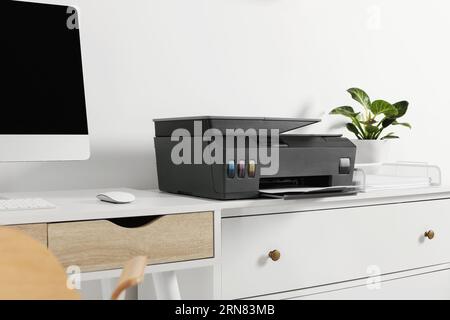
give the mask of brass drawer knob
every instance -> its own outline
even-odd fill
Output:
[[[435,235],[435,232],[432,230],[428,230],[430,231],[425,232],[424,236],[430,240],[434,239]]]
[[[279,261],[281,257],[281,253],[277,250],[274,250],[269,253],[269,257],[274,261]]]

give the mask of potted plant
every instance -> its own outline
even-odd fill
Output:
[[[350,106],[344,106],[333,109],[330,113],[332,115],[339,115],[347,117],[350,121],[345,127],[356,136],[357,140],[353,141],[357,148],[357,155],[356,162],[359,164],[372,164],[385,162],[388,154],[389,144],[389,140],[400,138],[395,133],[387,130],[393,126],[402,126],[412,129],[411,124],[398,121],[407,113],[409,104],[407,101],[402,101],[392,104],[384,100],[377,100],[372,102],[370,98],[366,92],[358,88],[352,88],[348,90],[354,100],[361,104],[362,108],[362,112],[357,112]]]

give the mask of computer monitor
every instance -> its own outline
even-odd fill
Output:
[[[85,160],[89,158],[90,154],[81,49],[79,26],[73,22],[79,22],[76,9],[65,6],[34,3],[18,1],[2,0],[0,6],[0,36],[2,57],[0,61],[0,111],[0,162],[42,161]]]

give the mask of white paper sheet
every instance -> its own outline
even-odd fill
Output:
[[[296,193],[299,194],[318,193],[322,193],[337,191],[344,191],[342,192],[356,190],[359,188],[355,186],[334,186],[332,187],[323,187],[295,188],[290,188],[268,189],[263,189],[259,190],[261,193],[266,194],[279,195]]]

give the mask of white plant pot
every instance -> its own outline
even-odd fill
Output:
[[[357,146],[356,161],[356,165],[374,165],[384,163],[389,161],[390,155],[390,145],[391,145],[389,140],[351,140]]]

